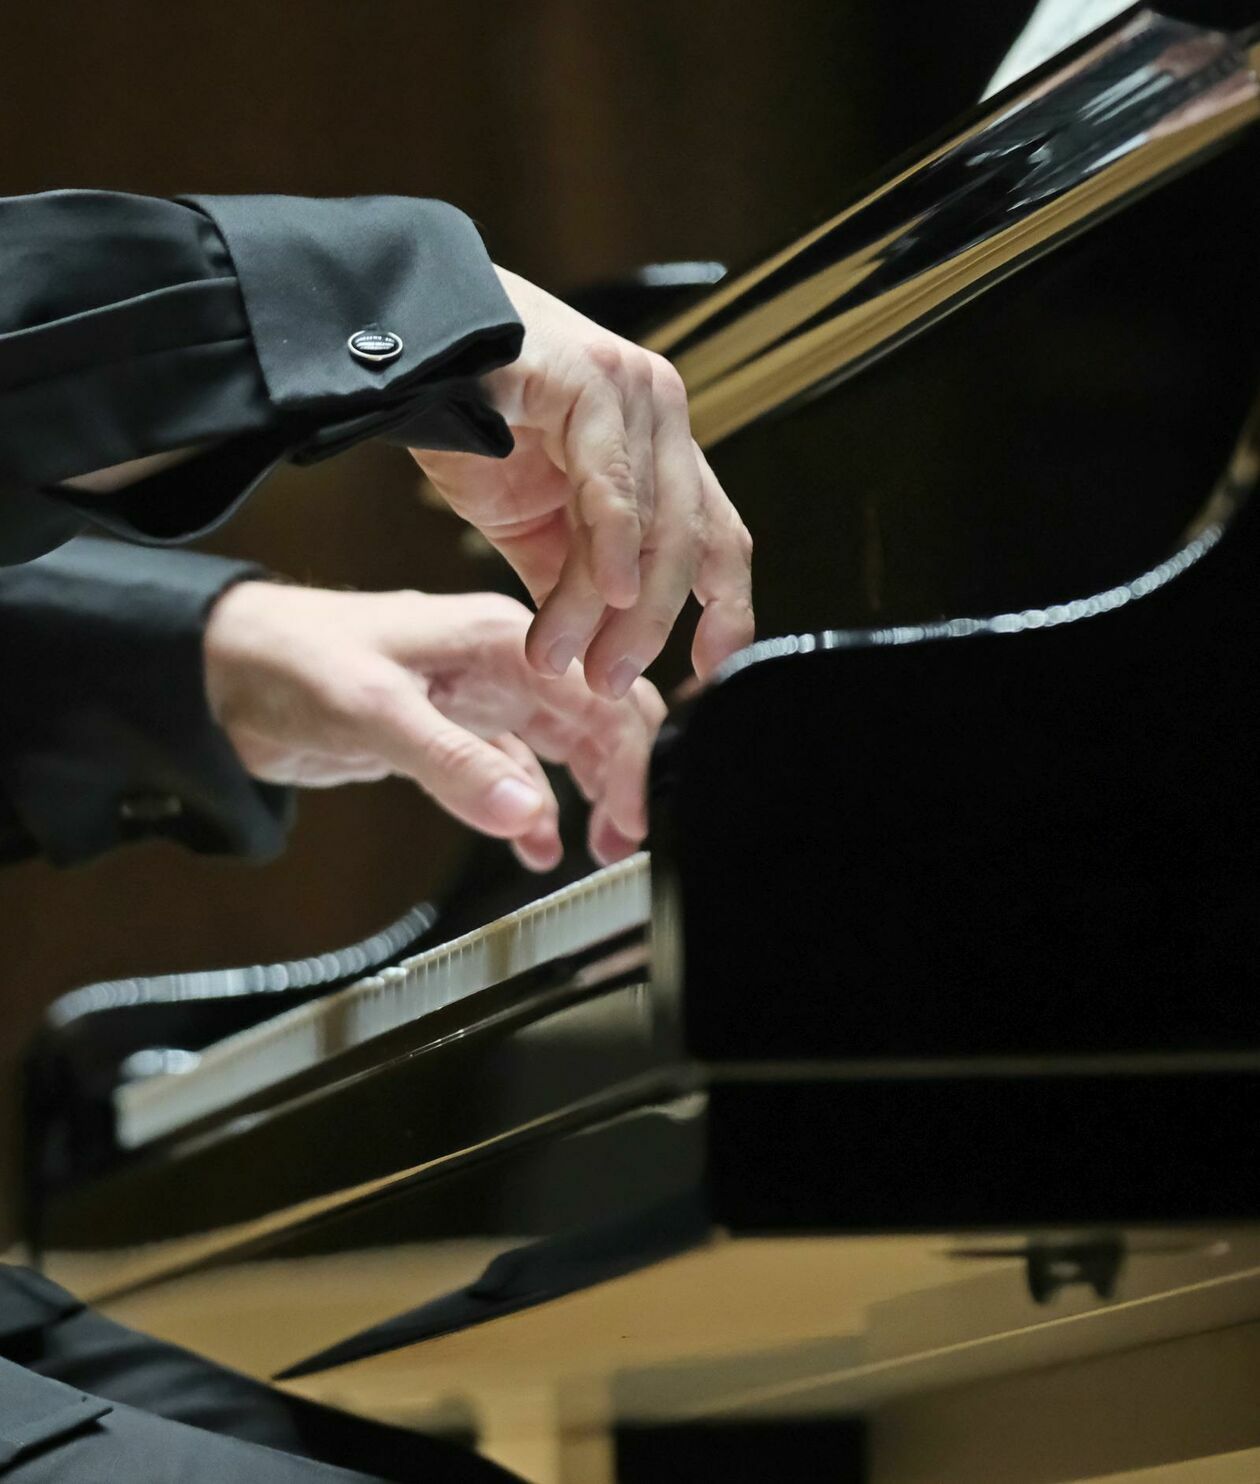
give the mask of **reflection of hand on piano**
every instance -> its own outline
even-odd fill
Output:
[[[266,781],[316,787],[402,775],[412,778],[457,818],[488,835],[508,839],[524,864],[540,871],[556,866],[561,854],[556,801],[538,759],[564,764],[592,806],[589,834],[592,853],[606,863],[629,855],[646,834],[645,781],[648,752],[665,709],[653,686],[640,679],[623,701],[594,696],[575,667],[556,679],[541,677],[526,661],[523,644],[531,616],[523,606],[501,595],[436,596],[416,593],[359,594],[246,582],[228,590],[212,611],[205,638],[207,691],[213,711],[248,771]]]

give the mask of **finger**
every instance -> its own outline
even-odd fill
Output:
[[[563,858],[563,845],[559,833],[557,801],[538,759],[524,742],[511,733],[495,739],[494,745],[519,764],[530,778],[544,799],[544,805],[531,829],[511,840],[511,847],[519,860],[530,870],[542,872],[554,869]]]
[[[631,610],[609,615],[586,652],[585,668],[589,685],[600,694],[619,699],[660,652],[692,588],[707,539],[700,470],[688,423],[685,396],[679,383],[663,390],[658,399],[658,420],[655,441],[657,507],[644,556],[639,600]]]
[[[536,606],[540,606],[557,585],[572,546],[570,515],[566,507],[541,517],[508,525],[484,528],[482,532],[491,545],[516,573]]]
[[[535,754],[566,765],[587,801],[597,801],[611,791],[610,814],[623,834],[641,838],[645,828],[643,791],[649,745],[665,709],[654,688],[642,681],[626,699],[618,703],[594,696],[575,666],[556,680],[542,679],[525,661],[520,638],[527,611],[507,599],[441,598],[399,594],[394,612],[403,631],[391,640],[392,655],[404,664],[420,664],[420,673],[428,672],[428,702],[452,722],[487,739],[511,731],[530,751],[524,755],[532,768]],[[446,616],[445,630],[458,641],[450,654],[429,644],[423,656],[416,656],[407,642],[406,621],[418,602],[430,618]],[[450,680],[443,670],[468,664],[470,654],[475,656],[474,669],[483,673],[480,684],[466,674],[463,682]],[[479,617],[459,618],[466,605],[478,605]]]
[[[592,812],[588,828],[588,849],[595,860],[602,865],[610,865],[635,853],[638,847],[638,842],[623,835],[612,821],[602,805],[597,805]]]
[[[696,675],[703,679],[734,653],[752,642],[756,634],[752,594],[752,538],[720,485],[701,450],[697,447],[695,452],[702,479],[702,492],[707,514],[708,541],[697,577],[695,592],[704,609],[693,640],[692,659]]]
[[[570,771],[587,801],[600,804],[622,836],[636,842],[642,840],[647,831],[646,786],[651,748],[666,708],[657,691],[647,681],[639,681],[627,699],[615,704],[585,693],[584,735],[567,759]]]
[[[650,742],[654,740],[668,713],[666,703],[655,685],[644,679],[639,679],[632,688],[629,697],[646,726]]]
[[[656,687],[642,678],[635,684],[627,700],[635,706],[644,729],[630,738],[610,766],[605,798],[611,818],[624,835],[642,841],[648,829],[647,802],[649,776],[652,752],[657,736],[667,714],[667,707]]]
[[[641,551],[643,533],[649,531],[653,523],[655,502],[655,440],[658,417],[651,361],[648,356],[636,351],[624,370],[623,408],[627,445],[634,481],[634,495],[637,507]]]
[[[656,707],[664,708],[653,688],[645,682],[639,683],[647,696],[636,694],[617,704],[593,696],[575,670],[561,682],[541,683],[549,701],[555,697],[555,709],[542,704],[515,729],[538,755],[566,765],[581,795],[592,804],[604,799],[611,817],[622,833],[641,840],[646,828],[644,793],[648,753],[659,721]]]
[[[554,588],[570,545],[570,508],[573,492],[566,474],[548,456],[540,434],[531,429],[517,429],[515,450],[503,461],[468,455],[412,451],[433,487],[452,512],[472,524],[511,565],[537,604]]]
[[[584,799],[590,804],[596,803],[604,792],[608,763],[607,755],[588,740],[584,740],[571,751],[567,761],[568,769]]]
[[[646,784],[648,761],[648,749],[646,745],[629,744],[610,759],[606,770],[602,795],[598,801],[610,822],[624,838],[638,844],[647,834]]]
[[[625,726],[620,720],[614,725],[604,725],[588,707],[567,713],[541,705],[517,726],[516,733],[539,757],[567,766],[579,790],[588,802],[593,802],[602,795],[610,753],[620,746]],[[633,725],[641,726],[639,719],[635,718]]]
[[[580,526],[572,531],[571,545],[557,582],[542,604],[530,627],[525,646],[526,657],[538,672],[555,677],[562,676],[576,657],[585,650],[604,617],[606,610],[605,601],[595,582],[590,551],[590,533]]]
[[[635,469],[621,392],[608,365],[608,373],[586,381],[571,408],[565,429],[563,453],[567,476],[575,491],[579,521],[589,531],[590,573],[596,591],[607,605],[617,608],[630,608],[639,596],[639,563],[643,526]]]
[[[578,746],[584,742],[585,734],[580,725],[542,705],[515,723],[516,733],[542,761],[554,764],[566,764]]]
[[[625,699],[614,702],[593,694],[579,670],[575,667],[554,681],[540,681],[529,675],[537,708],[512,728],[537,752],[545,752],[551,760],[568,761],[577,745],[585,746],[607,759],[630,739],[643,748],[649,745],[665,714],[664,703],[655,688],[648,681],[639,681]],[[568,740],[569,750],[562,753],[556,750]]]
[[[383,757],[394,771],[414,780],[451,814],[474,828],[497,838],[518,838],[536,825],[546,802],[531,773],[507,753],[450,720],[427,699],[401,666],[391,666],[391,675],[376,678],[370,688],[363,688],[347,707],[348,717],[360,740]]]
[[[413,670],[424,685],[429,702],[453,722],[487,739],[510,731],[525,742],[535,755],[576,768],[585,791],[599,788],[608,756],[622,746],[627,734],[643,739],[657,723],[657,715],[644,708],[662,704],[650,686],[626,701],[616,704],[593,695],[576,666],[559,678],[544,679],[526,662],[522,642],[528,623],[528,610],[511,600],[487,595],[452,597],[398,593],[393,599],[389,652],[393,660]],[[441,632],[417,651],[412,639],[422,617]]]
[[[625,839],[641,844],[648,831],[648,788],[652,750],[668,709],[655,687],[646,680],[639,680],[626,700],[636,707],[643,729],[628,733],[622,747],[613,757],[607,770],[603,798],[611,823]]]

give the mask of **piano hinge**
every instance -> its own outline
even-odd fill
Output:
[[[1088,1285],[1099,1299],[1110,1300],[1114,1295],[1125,1257],[1125,1245],[1122,1238],[1100,1238],[1086,1241],[1061,1243],[1030,1243],[1025,1250],[1027,1284],[1032,1298],[1039,1304],[1047,1304],[1065,1287]]]
[[[1029,1294],[1039,1304],[1050,1303],[1063,1288],[1081,1285],[1089,1286],[1100,1300],[1113,1299],[1127,1253],[1124,1237],[1102,1236],[1094,1238],[1082,1237],[1053,1241],[1038,1237],[1015,1247],[978,1246],[952,1248],[948,1255],[957,1259],[991,1261],[996,1258],[1009,1258],[1024,1263]]]

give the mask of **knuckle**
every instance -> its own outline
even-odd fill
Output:
[[[415,589],[398,589],[382,596],[388,605],[394,621],[400,624],[410,624],[418,622],[423,616],[425,608],[432,602],[431,597]]]
[[[742,643],[751,643],[755,635],[755,617],[751,601],[743,597],[735,603],[727,606],[728,620],[728,629],[731,634],[737,636]]]
[[[654,651],[660,649],[669,637],[674,625],[675,615],[672,611],[654,607],[639,616],[636,625],[640,633]]]
[[[625,370],[625,358],[621,345],[613,340],[600,339],[592,342],[584,349],[584,360],[588,371],[602,378],[617,379]]]
[[[628,343],[624,358],[624,364],[627,378],[636,391],[645,392],[654,387],[655,375],[652,355],[639,347]]]
[[[679,549],[694,562],[700,555],[709,549],[711,535],[710,526],[703,508],[695,508],[686,513],[680,524],[680,536]]]
[[[529,625],[532,616],[523,604],[506,595],[489,593],[477,597],[476,619],[482,634],[487,641],[518,641]]]
[[[521,646],[532,617],[531,612],[521,603],[505,594],[481,592],[454,596],[441,600],[449,605],[444,628],[458,635],[457,652],[465,656],[475,655],[479,649],[497,651],[510,646]]]
[[[688,399],[686,385],[674,365],[663,357],[654,355],[652,368],[654,392],[662,405],[671,410],[681,410],[687,407]]]
[[[636,503],[636,483],[633,465],[627,451],[623,448],[612,455],[602,466],[597,477],[597,492],[610,494],[615,500],[627,503]]]

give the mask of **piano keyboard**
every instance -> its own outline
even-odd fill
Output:
[[[120,1146],[134,1150],[315,1067],[335,1053],[349,1050],[451,1003],[646,924],[650,916],[649,857],[641,853],[561,889],[494,922],[374,974],[324,998],[296,1008],[214,1044],[189,1069],[119,1085],[114,1094],[117,1137]]]

